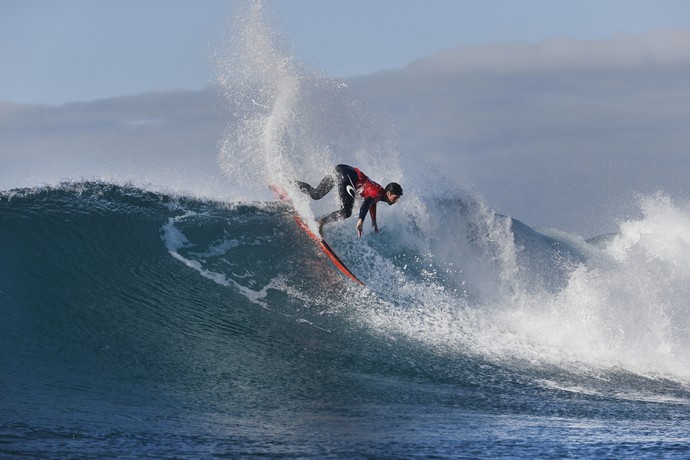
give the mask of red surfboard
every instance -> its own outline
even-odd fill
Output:
[[[364,283],[357,278],[341,260],[335,252],[322,237],[316,235],[302,219],[299,215],[295,213],[294,219],[298,226],[305,231],[308,236],[318,243],[318,245],[335,266],[346,276],[360,285],[364,285]],[[270,186],[271,189],[276,195],[281,200],[292,204],[290,199],[285,192],[274,186]]]

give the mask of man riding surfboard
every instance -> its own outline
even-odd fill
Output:
[[[358,236],[362,237],[363,223],[368,211],[371,216],[372,225],[375,232],[379,232],[376,219],[376,204],[380,201],[384,201],[390,205],[395,204],[403,194],[402,187],[397,183],[391,181],[385,188],[370,179],[357,168],[348,165],[340,164],[335,167],[334,173],[325,176],[316,188],[304,182],[295,182],[301,191],[310,195],[311,199],[318,200],[322,198],[337,185],[341,204],[341,208],[319,219],[319,232],[321,233],[323,226],[328,223],[345,219],[351,216],[356,194],[360,195],[364,200],[359,211],[359,216],[356,226]]]

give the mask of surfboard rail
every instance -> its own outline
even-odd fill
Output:
[[[324,238],[314,233],[299,215],[295,212],[294,219],[298,226],[313,240],[318,244],[321,249],[337,269],[347,277],[360,285],[364,286],[364,283],[355,276],[351,271],[342,261],[335,251],[330,246],[325,240]],[[279,199],[288,203],[292,204],[291,200],[284,191],[275,186],[269,186]]]

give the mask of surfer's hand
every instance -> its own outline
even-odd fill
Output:
[[[373,220],[372,225],[372,226],[375,232],[376,233],[378,234],[379,233],[379,229],[375,220],[374,222]]]
[[[363,221],[362,219],[358,219],[356,226],[357,232],[359,237],[363,236],[362,235],[363,227]]]

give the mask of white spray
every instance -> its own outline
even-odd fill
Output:
[[[349,163],[363,168],[373,179],[388,178],[404,183],[405,195],[396,207],[382,210],[382,235],[357,239],[350,225],[333,225],[329,237],[356,273],[363,273],[370,288],[352,295],[351,317],[384,335],[403,335],[444,352],[469,351],[508,360],[515,359],[570,365],[578,363],[600,367],[619,367],[646,374],[690,375],[690,366],[684,362],[690,351],[687,335],[690,316],[690,213],[673,206],[667,199],[658,196],[643,202],[644,219],[621,224],[620,235],[598,250],[577,237],[563,234],[553,240],[492,212],[481,200],[435,182],[433,188],[441,191],[421,193],[427,185],[402,174],[391,129],[363,110],[342,82],[307,72],[286,50],[266,23],[261,2],[253,2],[237,26],[230,53],[221,62],[220,81],[237,124],[230,125],[218,158],[224,174],[251,198],[268,196],[267,184],[278,184],[287,189],[305,220],[314,216],[313,204],[291,186],[293,179],[316,183],[338,163]],[[565,246],[578,253],[576,258],[563,257],[561,250]],[[548,281],[555,271],[562,282]],[[335,196],[325,205],[338,206]]]

